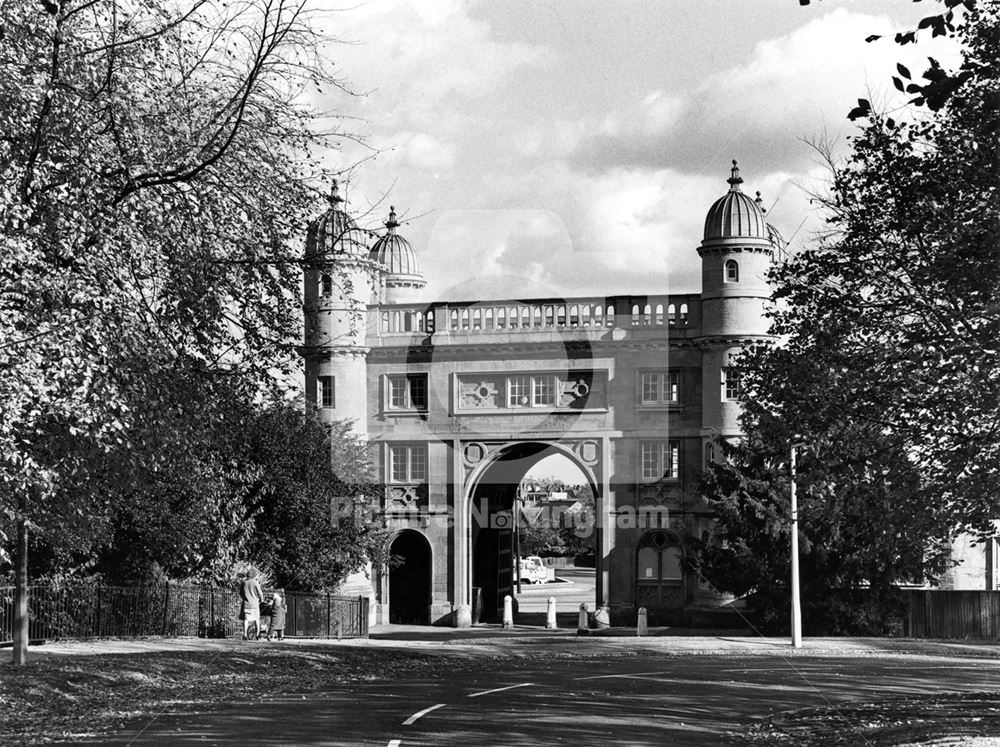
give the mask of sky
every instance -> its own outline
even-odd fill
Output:
[[[918,72],[931,54],[947,65],[956,55],[946,42],[901,48],[888,37],[867,45],[865,37],[912,28],[934,5],[896,0],[816,0],[804,8],[795,0],[486,0],[374,0],[351,6],[316,0],[323,7],[320,28],[340,39],[324,51],[342,81],[355,95],[327,91],[315,100],[351,137],[325,156],[327,167],[344,171],[349,210],[365,228],[381,229],[391,203],[401,218],[400,232],[414,245],[427,282],[422,301],[684,292],[700,291],[699,245],[706,211],[726,191],[731,159],[738,159],[747,193],[761,192],[771,220],[795,247],[809,241],[823,224],[806,191],[822,187],[826,171],[808,141],[825,138],[842,150],[854,126],[845,117],[859,97],[873,97],[892,109],[902,103],[890,80],[899,60]]]

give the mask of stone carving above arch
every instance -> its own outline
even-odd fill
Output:
[[[464,445],[462,449],[462,454],[464,463],[467,469],[475,466],[482,462],[488,453],[488,449],[487,445],[481,442],[469,442]]]
[[[573,445],[573,451],[582,462],[588,466],[592,466],[598,463],[601,457],[601,453],[600,442],[596,440],[580,440]]]
[[[385,507],[387,513],[400,512],[426,511],[428,504],[428,489],[426,483],[407,485],[386,485],[386,498]]]

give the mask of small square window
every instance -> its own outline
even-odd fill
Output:
[[[675,404],[679,402],[680,371],[675,370],[665,371],[644,372],[640,375],[641,405],[654,405]]]
[[[555,389],[553,376],[537,376],[532,378],[533,392],[533,406],[538,407],[555,406]]]
[[[640,444],[640,473],[643,480],[679,479],[679,441],[647,441]]]
[[[427,478],[427,449],[426,444],[412,444],[410,445],[393,445],[389,447],[388,452],[389,461],[388,472],[390,482],[397,483],[406,483],[425,482]]]
[[[388,375],[386,385],[387,409],[392,410],[426,412],[428,397],[427,374]]]

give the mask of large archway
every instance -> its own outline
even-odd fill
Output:
[[[538,546],[521,547],[529,529],[536,534],[547,534],[556,539],[578,533],[588,536],[595,547],[598,528],[593,520],[598,491],[593,474],[570,450],[548,442],[519,442],[502,446],[487,465],[473,479],[470,491],[470,554],[473,622],[498,622],[502,617],[504,596],[510,594],[516,601],[527,602],[526,609],[544,616],[544,593],[556,586],[540,586],[556,580],[554,571],[549,570],[545,581],[528,577],[516,560],[534,554]],[[552,463],[553,459],[563,462],[563,470],[570,469],[573,487],[581,487],[589,498],[588,514],[582,518],[568,508],[578,501],[563,498],[561,506],[526,495],[524,489],[525,479],[539,463]],[[596,588],[596,574],[592,564],[583,574],[585,583],[576,591],[587,599],[573,599],[563,610],[576,609],[580,601],[586,601],[591,608],[601,595]],[[574,566],[574,557],[563,559]],[[521,595],[518,588],[518,578],[522,578]],[[581,519],[586,518],[586,526],[581,526]],[[536,611],[532,606],[543,605]]]
[[[389,548],[390,562],[388,581],[389,623],[394,624],[428,624],[431,599],[432,557],[430,544],[424,536],[416,531],[407,529],[400,532],[392,541]]]

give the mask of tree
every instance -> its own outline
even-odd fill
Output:
[[[323,69],[304,6],[287,0],[247,0],[237,3],[110,0],[44,0],[4,4],[0,25],[0,371],[0,512],[16,530],[18,624],[14,661],[24,663],[26,636],[27,531],[92,543],[91,529],[106,528],[114,509],[104,494],[83,488],[109,470],[109,455],[128,455],[128,472],[166,470],[184,449],[183,429],[164,436],[177,450],[154,449],[145,437],[203,417],[199,409],[226,378],[239,381],[229,391],[267,388],[291,370],[292,341],[299,329],[297,243],[314,202],[312,151],[331,144],[330,134],[315,129],[315,115],[298,103],[306,86],[337,84]]]
[[[730,450],[733,463],[714,466],[703,486],[730,537],[728,546],[704,551],[716,581],[741,591],[784,583],[781,528],[787,519],[787,481],[777,478],[787,467],[788,445],[800,437],[808,446],[800,469],[805,563],[815,570],[814,577],[845,585],[871,584],[876,597],[904,578],[935,578],[946,566],[946,546],[957,531],[992,535],[1000,512],[1000,294],[1000,216],[996,146],[1000,132],[1000,90],[997,39],[1000,15],[999,3],[945,1],[946,12],[919,27],[958,35],[964,47],[962,67],[947,73],[932,59],[919,84],[902,65],[895,86],[914,96],[908,116],[876,113],[866,99],[850,115],[864,122],[845,164],[832,163],[831,193],[817,196],[828,211],[828,232],[818,242],[774,269],[775,301],[772,331],[782,342],[751,349],[743,359],[746,443]],[[720,569],[759,556],[759,563],[727,581]],[[908,44],[917,35],[903,34],[896,41]],[[952,9],[965,6],[961,18]]]
[[[260,466],[257,479],[251,487],[251,500],[244,503],[255,513],[255,527],[248,554],[270,568],[277,586],[314,591],[332,591],[349,574],[370,561],[381,565],[388,538],[380,520],[371,513],[370,506],[377,505],[381,487],[375,482],[366,443],[354,436],[349,423],[339,422],[328,428],[296,407],[275,403],[259,417],[246,442],[246,457]]]

